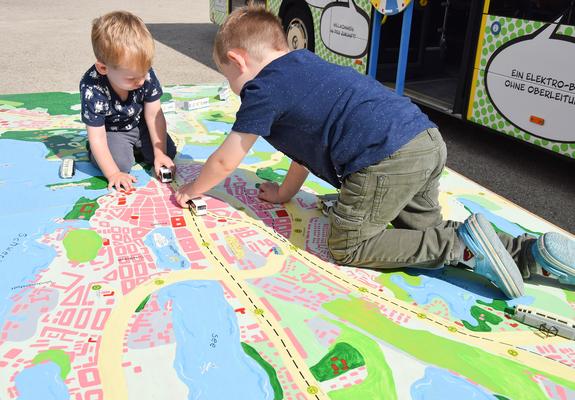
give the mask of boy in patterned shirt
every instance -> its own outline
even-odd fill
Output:
[[[115,11],[93,20],[91,37],[96,62],[84,75],[80,83],[82,118],[87,127],[88,141],[87,145],[90,159],[102,172],[108,180],[108,189],[114,188],[130,190],[136,178],[129,173],[135,161],[135,154],[140,153],[145,163],[152,164],[157,177],[161,167],[165,166],[175,172],[174,158],[176,153],[176,147],[166,130],[166,123],[160,104],[160,98],[163,94],[161,86],[151,66],[155,49],[153,38],[140,18],[128,12],[122,11]]]

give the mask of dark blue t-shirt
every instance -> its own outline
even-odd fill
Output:
[[[307,50],[295,50],[271,62],[252,80],[245,84],[240,94],[242,102],[232,129],[237,132],[256,134],[265,138],[270,144],[293,160],[305,166],[313,173],[336,187],[340,187],[343,179],[348,175],[370,165],[377,163],[393,153],[421,132],[435,126],[421,110],[406,97],[401,96],[369,77],[361,74],[351,68],[335,65],[323,60]]]
[[[159,99],[163,94],[161,86],[153,70],[150,69],[143,85],[139,88],[129,92],[127,99],[123,101],[114,91],[107,77],[98,73],[94,65],[84,75],[80,83],[82,121],[87,125],[97,127],[104,125],[107,131],[129,131],[138,126],[141,120],[144,102],[152,102]]]

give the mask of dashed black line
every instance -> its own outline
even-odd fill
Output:
[[[308,388],[312,386],[301,370],[285,343],[283,339],[278,332],[273,326],[269,320],[262,315],[263,320],[270,326],[275,334],[280,340],[284,348],[297,370],[300,375],[303,379]],[[222,262],[218,258],[212,251],[209,247],[206,247],[214,259],[218,260],[220,264],[226,272],[232,279],[254,307],[257,310],[257,306],[240,283]],[[199,227],[196,220],[194,218],[194,224],[199,235],[201,240],[205,242],[204,236],[203,236]],[[314,397],[319,400],[319,396],[315,393]]]
[[[287,239],[273,230],[270,232],[265,226],[264,229],[268,234],[291,248],[295,248],[294,252],[300,257],[308,262],[315,267],[340,281],[359,289],[362,287],[350,282],[318,264],[299,251],[301,250],[290,243]],[[546,356],[525,348],[507,343],[484,337],[473,335],[457,329],[457,330],[451,332],[454,333],[476,338],[482,340],[507,346],[513,349],[529,352],[546,359],[566,366],[571,367],[569,363]],[[366,292],[367,295],[378,298],[385,302],[393,304],[414,315],[418,316],[419,313],[382,296],[370,292]],[[227,218],[230,220],[234,220],[240,223],[245,223],[254,227],[255,228],[263,228],[250,220],[242,220],[231,218]],[[424,319],[431,321],[444,328],[448,329],[450,326],[446,325],[441,322],[431,319],[426,316]]]

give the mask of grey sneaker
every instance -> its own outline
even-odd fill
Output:
[[[571,285],[575,285],[575,240],[555,232],[549,232],[541,236],[532,244],[530,250],[536,265],[530,266],[530,273],[546,276],[556,277],[562,283]]]

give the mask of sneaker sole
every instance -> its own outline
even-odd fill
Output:
[[[517,270],[518,279],[514,279],[511,272],[506,268],[507,264],[515,265],[515,263],[506,250],[500,243],[499,238],[495,237],[496,240],[490,240],[482,226],[476,215],[472,215],[468,220],[469,224],[468,223],[469,228],[478,240],[481,246],[489,250],[486,255],[498,276],[501,278],[502,283],[505,287],[505,292],[509,297],[514,298],[520,297],[524,295],[524,288],[517,285],[516,282],[519,280],[522,284],[522,278]],[[485,223],[489,224],[489,222],[484,218]],[[503,261],[502,257],[508,259]]]

